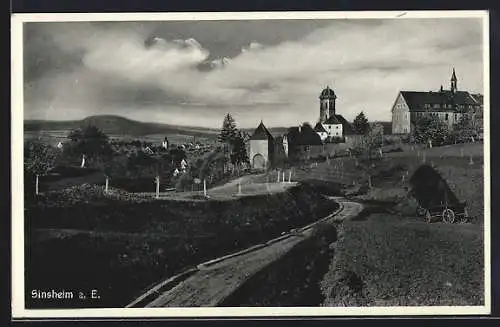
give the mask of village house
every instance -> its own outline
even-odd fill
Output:
[[[320,103],[320,115],[318,123],[315,125],[314,130],[319,136],[322,142],[326,142],[327,143],[337,141],[344,141],[346,135],[352,134],[352,129],[351,125],[343,116],[336,113],[336,101],[337,97],[333,89],[332,90],[328,85],[321,93],[319,97]]]
[[[442,87],[437,91],[422,92],[416,91],[400,91],[398,94],[391,110],[392,116],[392,134],[409,134],[414,130],[416,121],[420,118],[425,117],[435,117],[448,125],[451,129],[455,123],[459,122],[463,115],[469,115],[472,119],[475,125],[480,129],[482,128],[483,102],[483,96],[480,94],[472,94],[466,91],[462,91],[458,90],[458,81],[454,68],[452,74],[450,81],[450,90],[446,90]]]

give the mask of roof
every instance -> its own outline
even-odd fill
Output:
[[[299,127],[293,127],[289,128],[287,135],[288,141],[290,146],[311,145],[322,145],[321,139],[319,136],[310,125],[302,125],[299,132]]]
[[[342,115],[332,115],[323,123],[329,125],[338,124],[342,124],[343,134],[346,135],[353,134],[353,131],[351,123],[346,120]]]
[[[323,98],[336,98],[335,92],[328,86],[326,86],[326,88],[321,92],[320,96],[321,100]]]
[[[319,121],[314,128],[314,131],[317,132],[327,132],[323,125],[323,123],[322,125]]]
[[[457,81],[456,72],[455,74],[455,69],[453,68],[452,76],[451,77],[451,81]]]
[[[427,111],[424,105],[428,105],[432,106],[436,104],[443,105],[447,105],[445,107],[440,108],[440,111],[457,111],[456,105],[477,105],[477,103],[474,99],[471,94],[465,91],[457,91],[454,93],[448,90],[435,92],[401,91],[401,95],[403,96],[411,111]],[[453,106],[450,109],[448,106],[449,105]],[[432,109],[432,107],[428,109]]]
[[[342,124],[342,123],[337,117],[337,115],[333,115],[329,117],[324,123],[325,124],[331,125],[336,124]]]
[[[261,120],[261,122],[255,130],[253,134],[250,138],[250,140],[271,140],[274,138],[265,126]]]
[[[469,95],[473,97],[473,98],[478,104],[483,105],[483,95],[481,94],[471,94]]]

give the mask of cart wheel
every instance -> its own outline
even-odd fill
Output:
[[[445,209],[442,214],[443,222],[448,223],[454,223],[455,219],[455,214],[453,210],[449,209]]]
[[[420,217],[424,216],[426,213],[426,209],[419,205],[418,204],[416,211],[417,216]]]
[[[427,210],[425,210],[425,220],[427,223],[431,223],[432,217],[430,212],[427,208]]]
[[[463,215],[460,216],[459,223],[467,223],[469,219],[468,211],[466,207],[465,206]]]

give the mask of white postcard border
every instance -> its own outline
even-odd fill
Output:
[[[491,281],[490,198],[490,98],[489,77],[490,73],[489,56],[489,17],[487,11],[376,11],[340,12],[243,12],[191,13],[100,13],[14,14],[11,18],[11,72],[12,98],[11,118],[12,172],[11,176],[12,196],[12,294],[11,310],[13,319],[36,318],[109,318],[176,317],[180,318],[199,317],[260,317],[264,316],[277,317],[324,316],[402,316],[425,315],[474,315],[489,314],[491,310]],[[251,20],[326,19],[368,19],[467,18],[483,18],[484,116],[484,231],[485,299],[484,306],[416,307],[262,307],[248,308],[244,307],[232,308],[138,308],[72,309],[26,309],[24,297],[25,292],[24,277],[24,257],[23,168],[23,23],[28,22],[141,21],[176,20]]]

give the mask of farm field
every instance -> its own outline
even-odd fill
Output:
[[[111,140],[126,141],[138,140],[142,142],[149,142],[159,146],[166,136],[172,144],[184,144],[192,142],[195,140],[205,144],[215,144],[216,136],[215,132],[213,135],[208,134],[204,136],[198,136],[194,137],[188,134],[169,133],[163,134],[146,134],[137,136],[131,135],[117,134],[109,133],[108,135]],[[39,139],[46,144],[56,145],[60,142],[68,141],[67,137],[72,130],[53,130],[51,131],[24,131],[24,140],[35,139]]]

